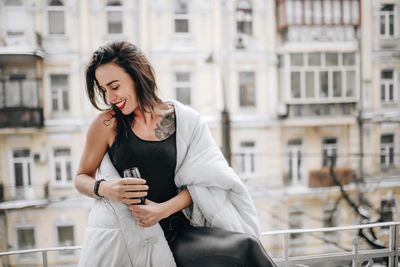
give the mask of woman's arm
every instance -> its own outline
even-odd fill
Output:
[[[84,149],[81,158],[75,179],[75,187],[80,193],[93,198],[99,198],[94,194],[95,177],[96,171],[100,164],[108,148],[109,144],[113,139],[114,125],[109,123],[103,123],[107,120],[110,121],[110,114],[102,113],[93,121],[88,130]],[[136,204],[140,202],[139,198],[147,195],[148,186],[144,184],[147,182],[143,179],[133,178],[126,178],[122,179],[114,179],[107,181],[100,182],[98,193],[102,196],[112,200],[124,203],[128,205],[132,204]]]
[[[145,205],[130,205],[129,208],[134,216],[138,221],[139,224],[144,227],[149,227],[157,223],[161,220],[168,217],[173,214],[177,212],[182,210],[192,204],[192,199],[188,190],[189,189],[185,189],[180,192],[174,197],[167,201],[162,203],[156,203],[152,201],[146,199]]]

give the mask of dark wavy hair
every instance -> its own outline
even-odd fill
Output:
[[[117,135],[123,132],[127,133],[127,127],[131,125],[133,119],[133,115],[123,115],[121,111],[113,105],[109,104],[106,98],[106,93],[101,89],[95,76],[96,69],[103,64],[114,63],[123,69],[131,77],[135,84],[138,104],[141,109],[147,112],[152,110],[156,104],[161,103],[161,99],[157,96],[157,87],[155,79],[154,71],[149,61],[140,49],[135,45],[129,42],[123,41],[112,42],[98,48],[93,54],[86,68],[85,74],[86,78],[86,88],[89,99],[92,105],[97,109],[102,111],[111,108],[115,111],[117,122]],[[105,104],[110,108],[101,108],[99,104]]]

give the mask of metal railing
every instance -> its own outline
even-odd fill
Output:
[[[283,254],[281,257],[273,257],[275,262],[280,266],[320,266],[321,262],[330,263],[328,262],[345,261],[349,262],[348,266],[357,267],[361,266],[366,267],[372,267],[374,263],[374,259],[387,258],[386,265],[392,267],[399,266],[399,260],[400,253],[398,245],[399,241],[398,238],[400,222],[391,222],[387,223],[381,223],[328,228],[284,230],[263,232],[261,237],[273,237],[275,241],[277,236],[282,236],[282,246],[281,250]],[[291,244],[290,236],[294,234],[301,235],[312,235],[316,233],[331,233],[347,231],[358,231],[373,228],[388,228],[388,244],[387,248],[381,249],[360,249],[360,236],[354,235],[351,242],[352,250],[348,251],[329,253],[320,253],[309,255],[304,255],[290,256]],[[42,261],[43,267],[48,267],[48,252],[54,252],[71,251],[80,250],[82,246],[71,246],[69,247],[57,247],[4,252],[0,252],[0,259],[6,256],[6,262],[8,262],[8,257],[14,255],[41,253]],[[301,246],[307,246],[306,242]]]
[[[388,266],[392,267],[399,266],[399,256],[400,256],[398,244],[400,240],[398,238],[400,222],[391,222],[387,223],[380,223],[327,228],[307,229],[299,229],[275,231],[263,232],[262,237],[273,237],[282,236],[282,246],[281,250],[283,255],[280,257],[273,256],[275,262],[280,266],[328,266],[321,263],[338,262],[348,262],[348,264],[336,265],[332,266],[372,267],[376,261],[384,259],[384,264],[378,266]],[[378,228],[388,228],[388,243],[386,248],[378,249],[372,249],[360,248],[361,239],[357,233],[351,236],[351,250],[328,253],[320,253],[309,255],[300,255],[290,256],[292,246],[291,242],[291,236],[300,234],[305,235],[314,235],[317,233],[331,233],[347,231],[354,231],[358,232],[364,230]],[[301,244],[295,245],[305,247],[310,244],[303,240]]]
[[[69,252],[69,251],[73,252],[73,251],[82,249],[82,247],[80,246],[70,246],[66,247],[55,247],[47,248],[33,249],[14,251],[4,252],[0,252],[0,260],[2,257],[6,257],[5,263],[4,267],[13,266],[9,264],[9,256],[16,255],[33,254],[40,253],[42,257],[42,261],[43,267],[47,267],[49,266],[48,261],[48,252]],[[37,263],[38,266],[41,263]]]

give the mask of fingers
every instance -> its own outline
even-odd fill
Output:
[[[129,206],[139,206],[137,205],[141,203],[141,199],[139,198],[124,198],[120,201],[123,203]]]
[[[131,198],[139,198],[144,197],[148,195],[147,191],[134,191],[132,192],[127,192],[123,194],[123,197],[126,198],[130,199]]]
[[[146,184],[146,180],[141,178],[125,178],[121,179],[122,184],[129,185],[137,185]]]

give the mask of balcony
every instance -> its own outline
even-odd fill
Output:
[[[1,202],[5,203],[7,202],[11,203],[15,201],[24,201],[39,200],[48,199],[49,195],[49,187],[47,183],[45,184],[37,184],[17,186],[12,186],[0,184],[0,211],[1,209]]]
[[[385,223],[368,224],[314,229],[298,229],[263,232],[261,238],[263,244],[278,266],[301,266],[305,267],[342,266],[356,267],[363,266],[399,266],[398,259],[400,255],[398,238],[400,222],[389,222]],[[81,250],[82,246],[71,246],[69,247],[57,247],[4,252],[0,252],[1,261],[7,266],[14,266],[19,263],[21,263],[45,267],[68,262],[69,266],[74,266],[78,263],[79,253],[74,253]],[[362,233],[368,233],[371,231],[379,231],[381,235],[383,247],[378,249],[372,249],[367,246]],[[299,245],[293,244],[292,240],[294,236],[303,236],[303,242]],[[68,259],[61,255],[66,251],[71,252]],[[300,248],[296,252],[296,247]],[[299,253],[300,249],[304,253]],[[42,257],[37,257],[39,253]]]
[[[297,104],[289,105],[288,110],[288,118],[311,117],[327,117],[350,116],[356,116],[356,103],[330,103],[328,104]]]
[[[0,128],[38,127],[43,127],[44,123],[43,110],[39,103],[39,91],[38,80],[34,78],[27,78],[25,74],[10,74],[8,79],[4,79],[0,80]]]
[[[0,128],[10,128],[43,127],[44,123],[43,112],[43,108],[40,100],[41,96],[40,90],[43,65],[43,53],[35,50],[23,50],[4,48],[0,48],[0,65],[2,65],[0,77]]]
[[[285,41],[293,42],[316,41],[354,41],[356,38],[356,29],[360,26],[361,0],[347,0],[349,1],[337,0],[326,1],[320,0],[301,1],[281,0],[276,0],[277,29]]]
[[[308,183],[310,188],[337,186],[337,185],[333,179],[330,174],[329,168],[327,167],[321,169],[315,170],[310,170],[309,175]],[[334,168],[334,170],[335,176],[338,182],[342,185],[346,185],[355,180],[355,175],[354,171],[350,168],[340,167],[342,168]]]
[[[20,128],[32,127],[39,128],[44,126],[43,108],[38,108],[16,107],[10,108],[0,108],[0,128]]]

